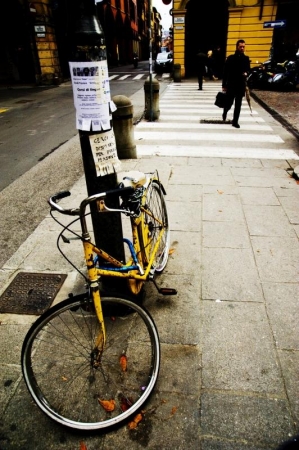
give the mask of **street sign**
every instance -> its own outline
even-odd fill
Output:
[[[280,19],[282,20],[270,21],[264,22],[263,27],[266,28],[285,28],[286,26],[287,21],[284,19]]]

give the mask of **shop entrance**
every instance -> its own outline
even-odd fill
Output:
[[[228,23],[228,10],[229,2],[225,0],[211,0],[207,1],[189,0],[186,7],[185,50],[185,63],[186,77],[196,76],[196,54],[200,50],[206,53],[210,50],[220,49],[220,65],[224,64],[225,59],[227,35]]]

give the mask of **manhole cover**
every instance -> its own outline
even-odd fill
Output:
[[[233,122],[230,120],[223,121],[222,119],[214,119],[210,118],[212,119],[202,119],[201,118],[200,123],[221,124],[230,124]]]
[[[65,274],[50,274],[36,273],[20,272],[18,274],[0,297],[0,313],[28,314],[39,315],[49,308],[55,298],[67,275]]]

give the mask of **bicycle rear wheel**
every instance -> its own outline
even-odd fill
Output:
[[[118,424],[139,410],[151,393],[157,380],[160,362],[160,347],[158,334],[154,322],[146,310],[126,299],[113,296],[102,298],[102,303],[107,339],[99,364],[94,363],[93,354],[95,338],[102,332],[94,310],[93,300],[86,296],[81,295],[64,301],[50,309],[35,322],[27,334],[22,349],[22,368],[25,381],[34,400],[44,413],[57,422],[68,427],[84,430],[101,429]]]
[[[147,188],[146,197],[142,204],[143,209],[141,217],[141,223],[139,227],[139,232],[141,244],[142,257],[145,265],[149,264],[152,253],[156,244],[161,230],[163,229],[164,233],[160,241],[157,253],[153,263],[156,272],[162,272],[167,263],[169,254],[170,238],[169,224],[167,210],[161,183],[157,180],[152,180]]]

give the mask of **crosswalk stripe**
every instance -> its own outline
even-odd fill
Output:
[[[277,149],[255,148],[231,147],[224,147],[192,146],[182,145],[178,146],[168,145],[159,146],[147,145],[139,145],[137,148],[137,152],[139,156],[146,156],[155,155],[176,157],[174,156],[197,157],[214,157],[229,158],[268,159],[299,160],[299,156],[291,149]]]
[[[133,80],[140,80],[143,76],[144,78],[144,74],[140,74],[136,75],[134,78],[133,76]]]
[[[109,79],[110,81],[118,77],[118,75],[113,75],[109,76]]]
[[[167,86],[159,103],[160,113],[159,121],[151,122],[141,121],[134,130],[138,155],[180,156],[236,158],[279,159],[299,160],[299,157],[293,149],[285,149],[281,147],[285,142],[282,137],[275,132],[271,126],[273,122],[265,123],[265,119],[259,115],[262,108],[252,100],[252,112],[245,98],[243,100],[240,118],[241,130],[235,130],[230,123],[222,123],[222,108],[217,108],[214,104],[216,94],[221,88],[221,82],[205,83],[204,91],[196,91],[197,83],[173,83]],[[228,119],[232,118],[234,108],[232,107],[228,115]]]
[[[237,133],[236,131],[232,133],[206,133],[204,132],[199,134],[195,133],[188,133],[183,131],[175,132],[169,132],[165,133],[153,131],[143,132],[138,132],[138,126],[134,136],[137,140],[140,139],[152,141],[156,141],[160,142],[165,140],[178,142],[179,139],[185,142],[192,141],[198,142],[199,140],[204,141],[222,141],[241,142],[239,141],[248,142],[259,142],[280,143],[284,143],[283,139],[276,135],[271,134],[255,135],[256,134]]]
[[[130,78],[130,74],[126,74],[128,75],[124,75],[118,79],[122,81],[128,78],[129,76]]]
[[[173,122],[167,125],[167,130],[202,130],[207,129],[212,130],[210,129],[221,130],[227,130],[231,131],[230,124],[219,124],[199,123],[199,121],[191,123],[179,122]],[[160,129],[165,130],[165,124],[160,122],[155,123],[154,125],[150,122],[143,122],[138,125],[138,131],[143,130],[150,130],[148,131]],[[252,124],[242,124],[242,130],[259,131],[273,131],[272,127],[268,125]]]
[[[168,121],[173,122],[174,120],[175,119],[181,122],[190,122],[199,123],[199,117],[193,114],[184,114],[183,116],[178,113],[179,112],[174,111],[172,115],[168,115],[162,111],[161,110],[160,119],[163,123]],[[255,117],[250,116],[246,115],[245,117],[244,115],[240,118],[239,122],[242,123],[248,122],[252,122],[256,123],[265,122],[263,118],[255,116]],[[222,111],[220,111],[218,117],[216,117],[216,113],[213,118],[209,116],[209,119],[221,120],[222,119],[221,115]],[[158,123],[160,122],[156,122],[154,123]],[[141,122],[140,125],[142,124]]]

